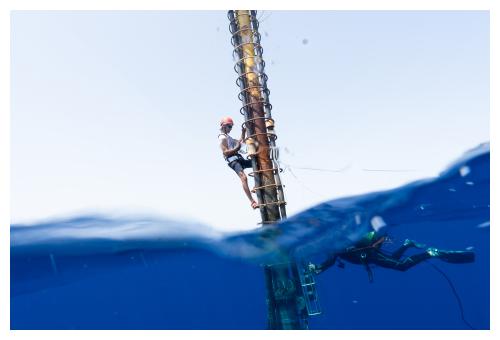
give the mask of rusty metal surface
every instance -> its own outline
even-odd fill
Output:
[[[237,98],[243,103],[240,112],[245,118],[243,125],[247,128],[246,142],[251,141],[257,147],[256,152],[252,157],[253,171],[248,175],[254,177],[255,183],[254,191],[257,195],[262,220],[261,224],[272,228],[274,223],[286,217],[286,202],[284,197],[283,188],[279,174],[280,170],[276,145],[275,122],[271,115],[272,106],[269,102],[269,96],[270,92],[267,87],[268,78],[264,71],[265,63],[262,57],[263,50],[258,29],[259,22],[256,18],[256,11],[240,10],[228,12],[228,17],[230,21],[231,42],[234,48],[232,57],[237,60],[233,68],[239,75],[235,83],[241,88]],[[287,259],[283,263],[265,264],[264,269],[267,290],[268,328],[273,329],[307,329],[307,317],[304,313],[299,279],[297,275],[297,265]]]

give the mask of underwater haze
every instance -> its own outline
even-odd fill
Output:
[[[490,146],[486,143],[467,152],[435,178],[420,180],[395,189],[328,201],[295,215],[270,228],[241,233],[223,233],[205,225],[148,216],[123,217],[109,216],[78,216],[35,224],[11,226],[11,329],[266,329],[266,294],[262,265],[290,259],[303,263],[323,261],[328,254],[339,252],[355,243],[368,231],[375,230],[389,235],[390,243],[382,245],[386,249],[395,249],[407,238],[441,249],[474,250],[476,258],[474,263],[454,264],[432,259],[403,272],[377,267],[373,267],[374,279],[370,284],[365,267],[349,263],[344,268],[333,267],[315,278],[322,314],[309,319],[309,329],[489,329],[490,325],[490,236]]]

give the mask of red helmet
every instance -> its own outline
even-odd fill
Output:
[[[231,117],[227,116],[227,117],[222,118],[220,124],[221,127],[227,125],[234,125],[233,119]]]

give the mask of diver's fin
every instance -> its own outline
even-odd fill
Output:
[[[469,263],[474,262],[475,258],[475,253],[471,251],[440,251],[441,255],[440,254],[440,259],[447,262],[454,263]]]
[[[475,261],[475,253],[471,251],[455,251],[439,250],[435,248],[429,248],[427,251],[431,257],[436,257],[446,262],[453,263],[470,263]]]

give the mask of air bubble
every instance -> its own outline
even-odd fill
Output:
[[[478,225],[477,224],[477,228],[486,228],[490,226],[490,221],[487,221],[482,223]]]
[[[382,228],[386,226],[386,224],[382,217],[378,216],[374,216],[371,220],[371,224],[374,230],[377,231]]]
[[[463,177],[467,176],[470,172],[471,171],[469,167],[467,166],[462,166],[459,170],[460,175]]]
[[[360,214],[356,214],[355,217],[355,221],[356,225],[360,225],[361,223],[361,218]]]

